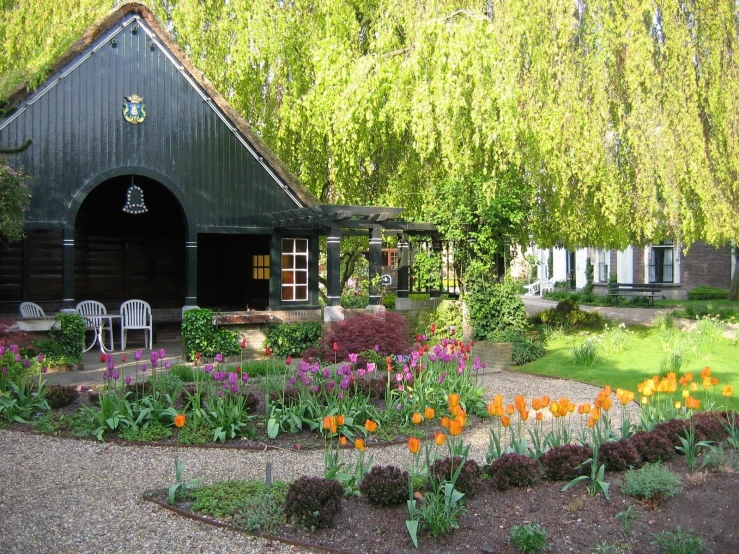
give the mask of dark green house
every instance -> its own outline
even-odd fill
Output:
[[[156,308],[177,308],[197,304],[234,310],[301,309],[318,308],[317,229],[277,229],[264,214],[316,206],[316,200],[184,56],[145,6],[128,2],[90,30],[53,67],[48,80],[34,92],[19,90],[9,100],[19,108],[0,122],[0,146],[9,147],[33,138],[31,148],[8,159],[8,163],[26,173],[31,195],[23,242],[0,246],[0,313],[16,312],[20,301],[33,301],[50,311],[74,307],[80,300],[95,299],[115,309],[125,299],[141,298]]]

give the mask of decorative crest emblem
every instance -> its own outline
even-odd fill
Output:
[[[146,115],[146,106],[143,102],[144,98],[134,94],[123,98],[127,101],[123,103],[123,116],[126,121],[132,124],[139,124],[144,122]]]

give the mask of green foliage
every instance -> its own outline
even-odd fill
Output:
[[[171,366],[170,374],[176,377],[183,383],[188,383],[194,381],[193,369],[189,366],[181,364]]]
[[[548,546],[546,529],[535,521],[525,525],[513,526],[510,530],[509,534],[512,542],[521,554],[536,554],[545,550]]]
[[[235,526],[248,532],[276,533],[285,523],[284,507],[288,488],[288,484],[281,482],[273,482],[271,487],[267,489],[263,487],[251,495],[243,496],[232,503],[233,513],[232,519]]]
[[[213,315],[210,309],[190,309],[183,314],[182,331],[183,349],[188,360],[193,360],[198,352],[207,357],[212,357],[218,353],[228,356],[233,356],[240,352],[237,334],[224,328],[219,328],[213,324]]]
[[[665,466],[659,463],[647,464],[643,467],[635,470],[630,470],[625,473],[623,481],[621,485],[621,490],[624,494],[644,500],[657,501],[662,501],[678,494],[682,489],[680,477],[671,471]]]
[[[300,356],[306,350],[317,345],[321,338],[323,329],[321,322],[305,322],[299,323],[281,324],[270,326],[267,331],[267,338],[265,342],[265,347],[270,347],[274,354],[281,357],[292,356]]]
[[[434,480],[438,482],[447,481],[453,482],[454,488],[469,497],[473,495],[479,485],[479,481],[481,472],[480,468],[476,461],[458,456],[450,457],[435,460],[429,469],[430,474]],[[456,479],[452,478],[456,474]]]
[[[386,309],[390,310],[394,310],[396,305],[397,295],[391,292],[383,295],[382,300],[382,304]]]
[[[441,264],[441,256],[439,252],[427,251],[423,249],[414,249],[412,260],[412,272],[413,286],[414,290],[419,290],[429,291],[440,290],[441,284],[441,276],[440,272]]]
[[[331,526],[335,517],[339,513],[344,490],[338,481],[303,476],[290,484],[285,502],[285,515],[287,519],[308,529],[327,528]]]
[[[527,323],[527,312],[512,280],[507,279],[503,282],[489,286],[483,286],[479,284],[470,287],[470,292],[465,295],[474,332],[475,340],[488,340],[493,333],[510,329],[525,330]]]
[[[203,418],[198,419],[191,417],[186,419],[186,423],[178,432],[178,439],[180,444],[205,444],[213,441],[214,429],[212,425],[208,421]]]
[[[583,290],[583,294],[587,295],[591,295],[593,293],[594,271],[594,265],[593,265],[590,257],[586,257],[586,266],[585,270],[586,278],[586,284]]]
[[[572,346],[571,351],[573,359],[576,365],[592,366],[596,362],[598,351],[598,343],[596,339],[592,338],[578,343]]]
[[[637,519],[641,516],[641,512],[629,505],[625,510],[620,512],[616,514],[615,518],[621,522],[622,531],[626,536],[629,532],[631,523]]]
[[[701,286],[689,290],[687,294],[688,300],[702,300],[723,299],[727,299],[728,295],[728,290],[715,287],[705,286]]]
[[[148,425],[138,428],[131,428],[123,430],[119,435],[123,439],[133,442],[157,442],[171,437],[173,433],[171,427],[166,426],[158,421],[151,421]]]
[[[438,486],[425,493],[420,507],[416,514],[421,527],[427,530],[432,537],[439,537],[459,527],[458,520],[467,510],[463,502],[465,495],[456,489],[453,483],[442,481]],[[415,545],[417,539],[413,537]]]
[[[35,343],[39,350],[45,354],[47,365],[78,364],[82,361],[82,352],[84,348],[85,334],[85,326],[83,318],[77,314],[68,314],[58,313],[54,318],[60,324],[53,327],[50,331],[51,342]]]
[[[4,164],[4,160],[0,157],[0,236],[11,242],[19,241],[22,237],[22,221],[23,215],[29,204],[28,188],[23,175]]]
[[[364,309],[369,303],[369,298],[367,293],[363,294],[352,291],[345,290],[341,296],[341,306],[346,309]]]
[[[462,328],[463,323],[462,314],[462,303],[459,301],[447,300],[442,300],[433,312],[420,313],[416,333],[431,336],[430,329],[431,324],[436,324],[436,338],[449,338],[452,336],[450,331],[453,327],[458,333]]]
[[[550,308],[542,312],[538,316],[544,324],[551,326],[557,327],[561,326],[566,327],[596,327],[602,324],[602,316],[597,311],[582,311],[576,301],[571,299],[561,300],[555,308]]]
[[[651,544],[660,547],[663,554],[699,554],[702,552],[713,552],[702,539],[693,535],[689,532],[683,531],[678,524],[675,531],[663,530],[652,535],[654,539]]]
[[[509,329],[492,332],[488,336],[488,340],[495,342],[507,342],[512,344],[512,362],[514,366],[518,366],[526,364],[544,356],[546,352],[545,345],[539,338],[530,335],[518,329]]]

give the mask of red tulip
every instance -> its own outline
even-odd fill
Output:
[[[123,353],[121,360],[122,363],[125,363],[127,359],[127,356],[124,354]]]
[[[197,352],[195,357],[196,357],[197,360],[201,360],[200,359],[202,355],[202,353],[201,352]]]
[[[434,334],[436,330],[436,325],[437,324],[433,323],[430,328],[432,334]]]
[[[292,358],[289,354],[286,358],[286,364],[289,365],[290,365],[292,361]]]
[[[243,349],[245,348],[247,343],[245,338],[242,338],[240,343],[240,347]]]
[[[334,340],[332,348],[334,352],[338,351],[338,343],[335,341]]]
[[[451,335],[455,335],[456,331],[457,330],[453,328],[452,330],[451,328]]]
[[[107,362],[107,355],[103,353],[100,357],[100,362],[103,363]]]
[[[265,350],[265,353],[268,357],[271,353],[271,349],[268,345]]]

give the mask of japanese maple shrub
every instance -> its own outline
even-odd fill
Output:
[[[382,356],[407,353],[412,343],[412,336],[407,320],[401,315],[395,312],[384,311],[371,314],[354,316],[332,324],[324,329],[323,338],[318,348],[309,350],[307,354],[326,360],[333,359],[335,355],[338,360],[346,360],[349,354],[377,349],[378,354]],[[335,342],[337,350],[332,350]]]

